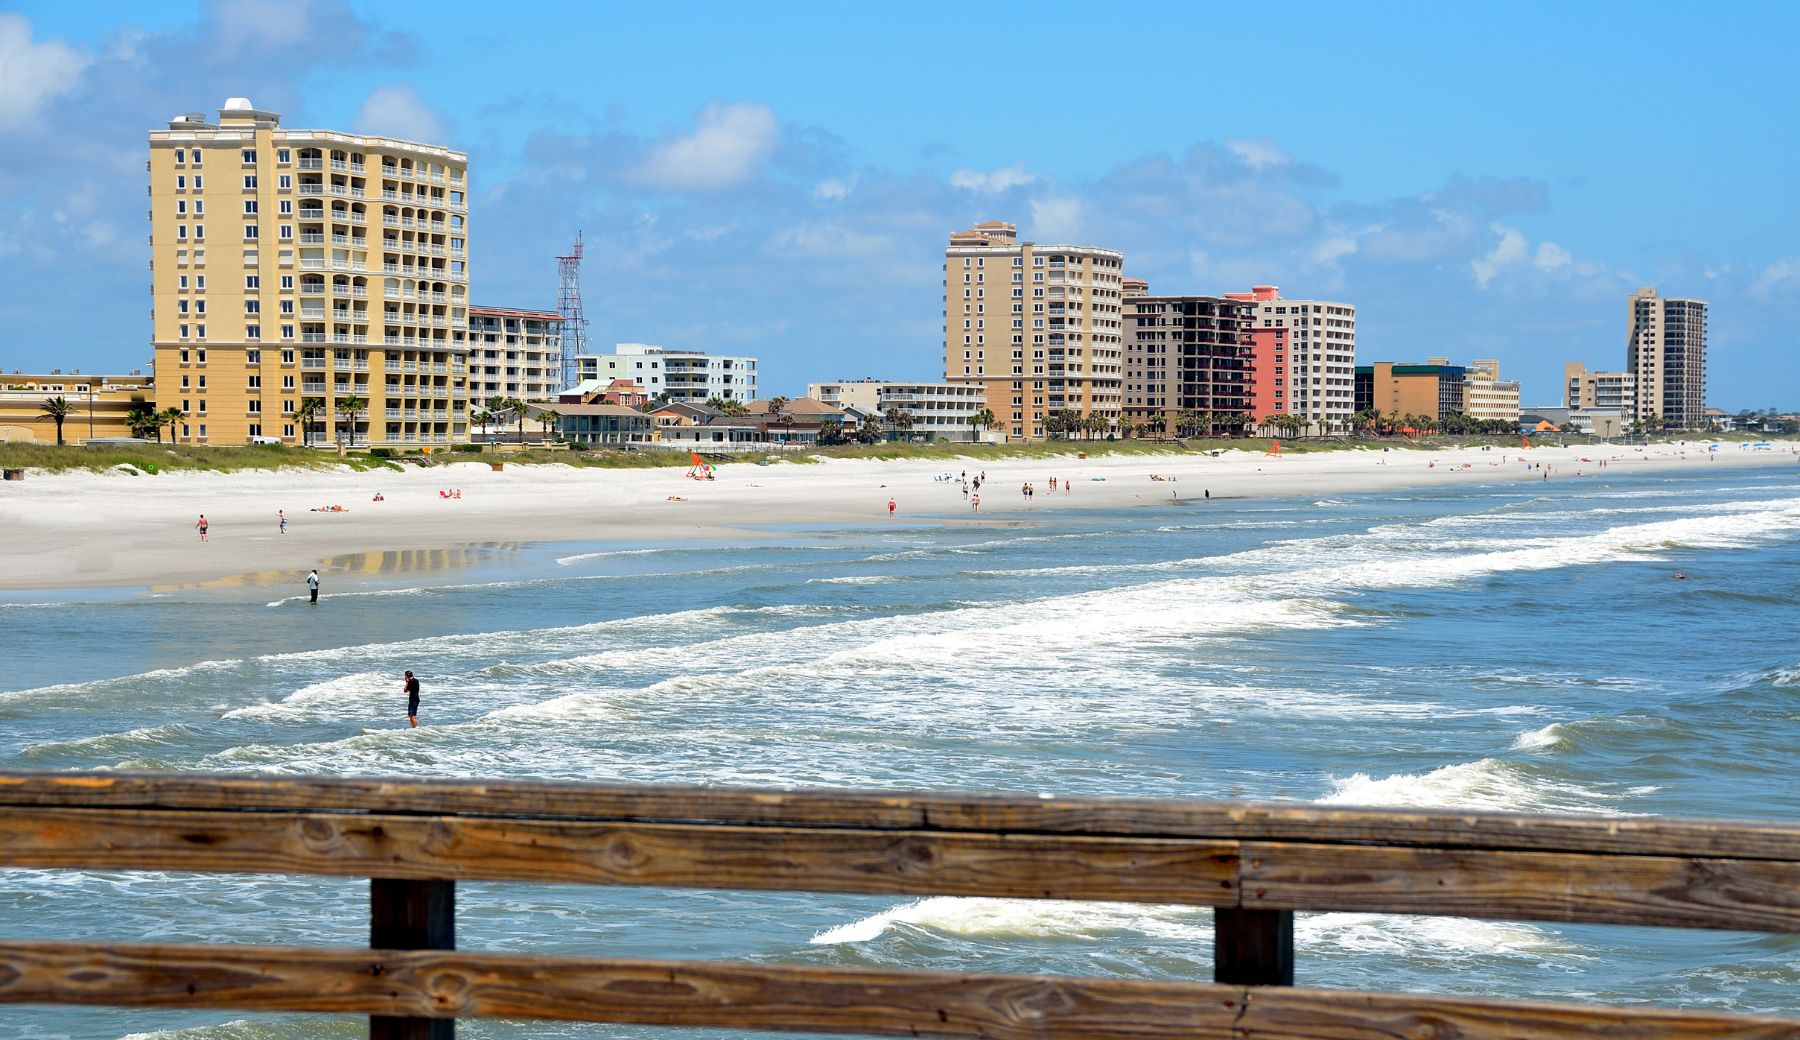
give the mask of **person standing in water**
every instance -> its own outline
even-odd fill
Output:
[[[318,596],[320,581],[317,571],[313,569],[306,579],[306,583],[309,589],[311,603],[316,604],[318,600]]]
[[[406,670],[403,687],[408,699],[407,714],[411,728],[418,728],[417,718],[420,702],[420,683],[411,670]]]

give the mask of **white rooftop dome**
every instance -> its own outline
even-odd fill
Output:
[[[250,100],[244,97],[232,97],[227,99],[222,107],[222,111],[256,111]]]

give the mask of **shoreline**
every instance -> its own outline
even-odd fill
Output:
[[[1701,442],[1646,446],[1350,450],[1271,456],[1235,450],[1209,455],[1109,455],[1006,459],[829,460],[810,464],[726,464],[714,482],[692,482],[680,470],[514,466],[496,474],[485,461],[398,472],[296,470],[137,476],[109,473],[34,474],[28,482],[0,485],[0,590],[14,592],[239,583],[278,586],[334,559],[389,553],[422,553],[443,563],[418,569],[454,569],[485,546],[554,543],[736,541],[783,536],[782,527],[875,527],[888,522],[1009,525],[1054,512],[1195,501],[1354,493],[1462,484],[1552,482],[1718,467],[1795,466],[1796,450],[1708,452]],[[966,466],[988,474],[980,513],[972,511],[957,482],[933,479]],[[194,525],[203,512],[210,522],[209,542],[201,543]],[[288,514],[287,534],[278,532],[276,510]],[[1037,485],[1032,500],[1020,495],[1026,480]],[[1052,476],[1074,488],[1048,491]],[[343,513],[312,511],[328,504],[345,506]],[[327,580],[350,572],[320,570]]]

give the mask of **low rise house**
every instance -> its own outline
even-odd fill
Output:
[[[655,439],[655,426],[650,416],[637,409],[618,404],[596,403],[559,403],[553,406],[533,404],[528,406],[527,425],[541,421],[541,417],[552,411],[556,413],[555,427],[557,435],[573,443],[596,446],[650,445]]]

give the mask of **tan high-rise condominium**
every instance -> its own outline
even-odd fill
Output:
[[[1642,288],[1630,296],[1626,370],[1636,378],[1636,413],[1632,419],[1679,429],[1695,428],[1704,421],[1705,357],[1707,303],[1701,300],[1661,297],[1654,288]]]
[[[231,98],[212,124],[200,114],[183,115],[148,136],[156,406],[184,413],[174,432],[183,443],[241,444],[253,438],[386,445],[445,444],[467,438],[467,155],[441,146],[331,131],[284,129],[276,113],[258,110],[245,98]],[[297,415],[314,401],[318,412],[303,424]]]
[[[948,382],[979,383],[1001,429],[1014,437],[1041,438],[1047,433],[1046,418],[1063,412],[1117,423],[1121,408],[1122,344],[1120,309],[1123,253],[1096,247],[1018,242],[1014,225],[993,220],[951,235],[945,261],[945,374]]]
[[[1464,414],[1472,419],[1517,423],[1520,416],[1520,385],[1517,381],[1500,379],[1500,362],[1495,359],[1479,359],[1473,361],[1465,372],[1464,401]]]

